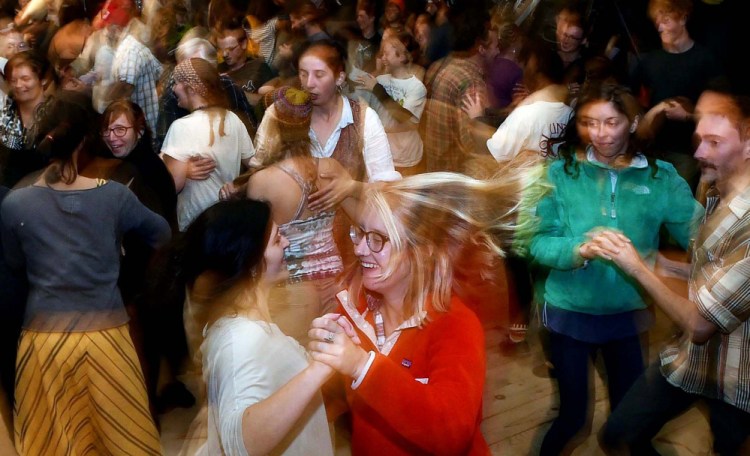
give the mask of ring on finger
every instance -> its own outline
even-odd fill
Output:
[[[325,342],[329,343],[333,343],[334,341],[335,334],[333,332],[329,332],[324,339]]]

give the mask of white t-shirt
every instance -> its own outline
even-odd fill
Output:
[[[231,181],[239,175],[241,160],[252,158],[255,152],[252,142],[243,123],[233,112],[227,110],[224,127],[225,136],[219,136],[220,115],[214,115],[213,124],[209,126],[209,115],[207,110],[198,110],[173,122],[166,135],[161,152],[181,162],[187,162],[194,154],[212,158],[216,163],[216,167],[206,180],[193,180],[187,179],[182,190],[178,195],[177,210],[179,230],[184,232],[189,225],[203,210],[217,202],[222,185]],[[209,146],[211,128],[214,133],[214,144]]]
[[[208,428],[206,445],[197,454],[216,455],[247,455],[242,438],[242,417],[246,408],[271,396],[308,365],[305,351],[294,339],[283,334],[276,325],[240,317],[222,317],[207,330],[205,339],[201,347],[203,359],[203,375],[207,386],[208,404]],[[333,451],[322,395],[317,394],[308,408],[309,412],[298,421],[277,448],[284,450],[277,454],[290,455],[332,455]]]
[[[426,89],[423,83],[415,76],[405,79],[394,78],[389,74],[377,76],[377,82],[382,85],[388,95],[404,108],[412,113],[414,117],[409,121],[417,125],[424,109],[426,97]],[[417,165],[422,158],[423,146],[419,132],[415,129],[410,131],[396,132],[388,132],[387,135],[393,159],[394,165],[400,167],[408,167]],[[377,112],[386,130],[400,124],[391,115],[379,100],[370,94],[368,101]]]
[[[551,138],[559,138],[563,133],[573,113],[572,108],[561,102],[536,101],[527,105],[521,105],[516,107],[487,142],[487,147],[497,161],[505,161],[510,160],[523,150],[543,151],[547,140]]]

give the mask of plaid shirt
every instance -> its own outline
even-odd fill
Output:
[[[698,346],[684,336],[678,346],[669,347],[661,353],[662,372],[670,383],[688,392],[721,400],[750,413],[750,187],[724,207],[718,207],[718,197],[710,197],[707,206],[707,214],[693,253],[693,263],[689,287],[690,300],[696,304],[701,315],[718,327],[718,331],[704,344]]]
[[[149,49],[129,34],[123,38],[118,47],[113,58],[112,71],[113,80],[127,83],[134,87],[131,100],[143,109],[147,123],[151,131],[156,131],[159,105],[157,86],[162,69],[161,63],[156,59]]]
[[[419,131],[423,140],[427,171],[450,171],[461,172],[465,161],[477,151],[469,126],[470,119],[461,109],[463,96],[471,91],[481,94],[485,92],[484,72],[480,65],[472,59],[456,58],[450,56],[433,64],[426,75],[427,98],[421,120]]]

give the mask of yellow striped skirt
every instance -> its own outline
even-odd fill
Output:
[[[127,325],[99,331],[64,333],[47,333],[24,330],[19,341],[16,376],[14,419],[15,446],[20,455],[42,455],[46,456],[69,455],[158,455],[162,453],[158,432],[149,410],[149,404],[143,376]]]

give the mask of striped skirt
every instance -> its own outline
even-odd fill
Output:
[[[14,422],[15,446],[20,455],[42,455],[46,456],[69,455],[158,455],[162,453],[158,432],[149,410],[149,404],[143,376],[127,325],[99,331],[67,333],[46,333],[23,330],[19,342],[16,375]]]

